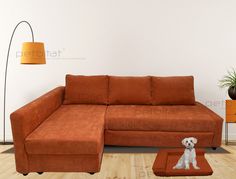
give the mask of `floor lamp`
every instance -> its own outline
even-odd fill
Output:
[[[12,33],[9,44],[8,49],[6,62],[5,71],[4,90],[4,95],[3,122],[3,144],[7,144],[6,139],[6,99],[7,81],[8,63],[11,45],[15,32],[17,28],[20,24],[25,24],[29,26],[31,32],[32,38],[32,42],[24,42],[22,46],[21,57],[21,64],[46,64],[45,55],[44,44],[40,42],[34,42],[34,37],[33,30],[29,22],[25,21],[20,21],[15,27]]]

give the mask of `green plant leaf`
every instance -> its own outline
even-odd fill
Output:
[[[236,71],[233,67],[230,72],[230,70],[227,71],[227,75],[226,75],[220,80],[219,81],[219,87],[223,88],[228,87],[228,88],[231,87],[236,87]]]

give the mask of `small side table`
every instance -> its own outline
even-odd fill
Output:
[[[226,115],[225,130],[225,144],[228,145],[228,124],[231,123],[236,123],[236,100],[226,100]]]

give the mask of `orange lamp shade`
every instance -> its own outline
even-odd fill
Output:
[[[21,64],[46,64],[45,54],[44,45],[43,43],[39,42],[24,42],[22,46],[21,59]]]

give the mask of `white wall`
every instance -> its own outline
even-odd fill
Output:
[[[17,108],[57,86],[64,84],[64,77],[66,73],[77,74],[148,75],[195,75],[195,90],[197,99],[208,106],[220,115],[224,117],[224,101],[227,97],[226,90],[219,89],[217,85],[218,81],[225,74],[227,69],[235,67],[236,61],[236,0],[230,0],[115,0],[41,0],[1,1],[0,10],[0,19],[1,25],[0,32],[0,100],[0,122],[2,123],[4,69],[9,39],[15,24],[22,20],[28,20],[33,26],[36,41],[44,41],[47,52],[49,50],[47,65],[37,66],[29,66],[19,65],[19,58],[16,58],[16,52],[20,50],[22,41],[30,41],[30,34],[27,26],[23,25],[18,28],[13,41],[10,57],[7,97],[7,116]],[[7,140],[12,140],[9,120],[8,116],[7,121]],[[235,127],[230,127],[230,137],[236,138]],[[2,133],[2,124],[0,131]]]

